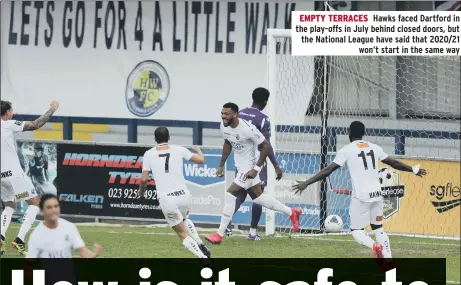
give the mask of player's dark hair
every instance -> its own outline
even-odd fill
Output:
[[[268,89],[261,87],[259,87],[253,90],[252,96],[253,102],[257,104],[263,104],[267,102],[265,101],[268,101],[270,94],[269,90],[266,90]]]
[[[239,112],[239,108],[237,104],[230,102],[229,102],[225,104],[224,103],[223,108],[230,108],[233,112],[237,113]]]
[[[165,127],[157,127],[154,133],[155,137],[155,141],[160,144],[161,143],[167,143],[169,139],[169,130]]]
[[[4,116],[12,107],[12,103],[8,101],[1,100],[1,116]]]
[[[56,199],[58,202],[59,204],[59,200],[57,196],[53,194],[49,193],[46,193],[42,195],[40,199],[39,206],[40,210],[42,210],[44,209],[44,205],[46,201],[52,199]]]
[[[350,138],[361,139],[365,134],[365,126],[362,122],[358,121],[355,121],[351,123],[349,129],[349,136]]]

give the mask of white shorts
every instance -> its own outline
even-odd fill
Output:
[[[378,225],[382,225],[383,215],[383,201],[367,202],[363,202],[352,196],[351,200],[349,213],[350,217],[350,228],[357,230],[362,229],[371,224]]]
[[[259,175],[259,173],[255,178],[251,179],[245,178],[246,173],[250,170],[245,170],[247,171],[238,171],[235,178],[233,182],[244,189],[247,190],[256,185],[261,183],[261,181]]]
[[[184,220],[188,218],[190,206],[190,201],[191,197],[189,191],[179,190],[181,191],[172,192],[178,194],[175,196],[164,196],[159,198],[159,204],[162,211],[168,224],[172,227],[176,226]]]
[[[25,174],[8,180],[1,180],[1,199],[5,202],[13,202],[16,200],[25,201],[38,196],[34,186],[30,178]]]

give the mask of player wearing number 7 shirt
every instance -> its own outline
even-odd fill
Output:
[[[353,121],[349,128],[349,138],[351,142],[338,151],[337,155],[333,162],[306,181],[300,181],[292,187],[296,193],[300,193],[305,190],[308,186],[327,177],[333,172],[347,163],[348,169],[350,173],[353,188],[350,206],[350,229],[355,240],[360,244],[369,247],[377,258],[378,264],[386,266],[393,264],[388,262],[392,257],[389,238],[382,228],[383,212],[383,202],[381,185],[379,181],[378,166],[379,161],[401,171],[412,172],[416,175],[421,177],[427,174],[426,169],[420,169],[419,165],[411,167],[395,159],[389,157],[380,146],[363,140],[365,133],[365,127],[363,123],[358,121]],[[364,228],[369,224],[375,235],[377,243],[366,234]]]
[[[238,117],[239,107],[234,103],[225,103],[221,112],[222,123],[221,124],[221,130],[224,140],[223,151],[221,161],[217,173],[218,176],[223,177],[225,163],[231,151],[234,150],[235,159],[235,163],[237,170],[237,174],[233,182],[225,194],[225,203],[219,228],[216,233],[206,236],[205,239],[213,244],[218,244],[222,242],[223,236],[228,225],[231,220],[236,208],[236,197],[247,191],[254,203],[273,210],[287,214],[293,225],[293,231],[296,232],[299,227],[299,217],[301,214],[301,209],[293,209],[285,205],[270,195],[263,193],[259,174],[266,159],[269,149],[269,144],[263,135],[250,123]]]
[[[199,147],[195,146],[192,149],[198,153],[194,154],[184,147],[175,145],[168,145],[170,138],[168,129],[165,127],[158,127],[154,133],[157,144],[156,146],[145,152],[143,159],[143,170],[140,182],[139,196],[144,197],[151,171],[156,184],[157,196],[160,207],[164,215],[167,222],[178,235],[184,246],[196,256],[202,259],[205,264],[209,264],[210,251],[202,241],[199,236],[193,223],[188,217],[191,197],[183,175],[183,160],[189,161],[199,164],[203,164],[205,159]]]

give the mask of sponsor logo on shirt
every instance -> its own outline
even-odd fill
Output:
[[[12,171],[10,170],[8,171],[2,172],[1,174],[1,178],[5,178],[13,176],[12,175]]]
[[[400,183],[400,174],[390,169],[386,168],[381,168],[378,173],[379,173],[379,179],[381,186],[381,191],[374,192],[370,193],[370,198],[379,197],[380,194],[383,198],[383,215],[384,219],[387,219],[399,212],[401,199],[405,197],[405,185]]]

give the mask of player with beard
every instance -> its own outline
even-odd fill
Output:
[[[266,88],[259,87],[255,89],[252,94],[252,106],[239,111],[239,117],[254,125],[264,136],[269,145],[269,150],[268,157],[275,169],[276,173],[276,180],[281,180],[283,173],[276,160],[274,152],[270,143],[270,122],[268,116],[262,112],[267,105],[270,94]],[[252,215],[249,234],[247,239],[256,241],[263,240],[263,238],[257,234],[257,228],[262,212],[262,206],[253,202],[252,209]],[[265,162],[259,175],[263,192],[266,192],[267,182],[267,164]],[[244,202],[247,196],[246,190],[242,195],[237,196],[235,211],[237,211]],[[225,233],[228,236],[232,235],[232,223],[229,223]]]
[[[220,244],[226,229],[230,222],[235,211],[237,196],[244,195],[246,190],[253,201],[253,202],[269,209],[287,214],[293,226],[293,231],[296,232],[299,227],[299,218],[301,214],[301,209],[293,209],[285,205],[270,195],[263,193],[259,176],[263,165],[269,152],[269,144],[261,132],[257,130],[255,126],[244,120],[238,117],[239,107],[234,103],[226,103],[223,107],[221,113],[222,122],[221,125],[221,130],[224,140],[223,151],[220,165],[217,171],[217,175],[221,178],[224,174],[224,166],[226,161],[232,150],[234,151],[237,174],[233,182],[225,194],[225,203],[220,226],[217,232],[209,235],[204,238],[212,244]]]

